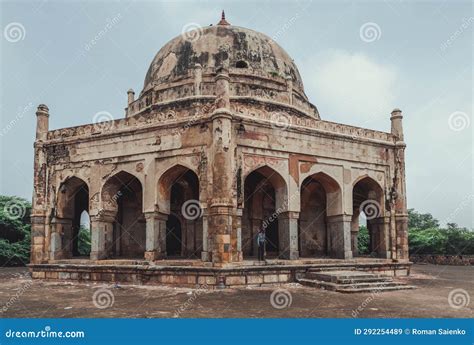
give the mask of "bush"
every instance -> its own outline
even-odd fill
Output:
[[[24,265],[29,262],[30,246],[30,234],[31,230],[30,223],[31,204],[23,198],[4,196],[0,196],[0,265],[5,266],[11,266]]]
[[[82,227],[81,227],[79,231],[78,240],[78,249],[79,255],[83,256],[87,256],[90,254],[91,248],[91,234],[89,229]]]
[[[474,232],[464,228],[455,228],[409,229],[409,250],[410,254],[429,254],[452,255],[474,255]]]
[[[357,239],[358,249],[359,255],[364,255],[369,254],[369,245],[370,239],[367,227],[365,226],[360,226],[358,235]]]

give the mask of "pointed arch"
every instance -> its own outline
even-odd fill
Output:
[[[204,236],[203,233],[202,205],[200,201],[200,183],[198,175],[194,170],[183,164],[176,164],[167,169],[158,179],[157,194],[157,201],[158,211],[163,214],[167,215],[165,243],[166,251],[168,257],[178,257],[195,258],[200,257],[203,247]]]
[[[300,188],[300,214],[298,227],[299,249],[301,256],[310,257],[323,257],[331,254],[331,246],[330,246],[332,235],[328,230],[328,217],[342,214],[343,204],[342,189],[336,179],[324,172],[317,172],[306,177],[302,182]]]
[[[54,212],[54,216],[51,222],[52,228],[50,248],[52,259],[60,259],[69,258],[80,255],[78,248],[79,242],[80,220],[83,211],[89,212],[89,188],[87,183],[82,179],[76,176],[68,176],[59,186],[57,192]]]
[[[351,228],[352,250],[355,255],[367,254],[367,255],[387,258],[390,257],[389,248],[388,220],[385,216],[385,197],[383,188],[378,182],[367,174],[366,174],[354,180],[352,191],[352,198],[353,212]],[[366,247],[360,246],[359,242],[363,240],[363,233],[360,233],[360,217],[362,214],[367,230],[363,228],[368,234],[369,238],[365,254],[358,250]]]
[[[288,187],[284,178],[274,169],[267,165],[263,165],[254,169],[244,177],[244,197],[242,219],[242,250],[244,256],[255,256],[257,251],[255,237],[260,229],[264,229],[267,240],[266,250],[269,255],[282,256],[288,252],[287,237],[289,237],[289,231],[285,217],[288,213]]]
[[[106,215],[108,218],[103,220],[111,224],[112,234],[107,235],[106,244],[108,255],[113,257],[134,258],[143,257],[146,243],[146,224],[143,212],[143,189],[142,184],[138,177],[126,171],[121,170],[107,179],[101,189],[101,208],[98,216]]]

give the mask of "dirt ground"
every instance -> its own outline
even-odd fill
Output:
[[[466,300],[474,299],[474,268],[455,266],[413,265],[411,277],[407,278],[409,284],[416,285],[418,289],[389,292],[354,294],[344,294],[301,286],[295,283],[277,287],[216,290],[203,290],[163,287],[59,282],[51,282],[29,279],[26,268],[0,268],[0,317],[35,318],[115,317],[122,318],[170,318],[174,317],[195,318],[239,318],[243,317],[256,318],[276,317],[291,318],[349,318],[354,317],[369,318],[405,318],[412,317],[435,318],[473,318],[473,301],[466,305]],[[455,289],[464,289],[453,291],[462,295],[456,302],[466,306],[458,309],[452,307],[448,301],[448,295]],[[272,292],[278,289],[285,289],[282,296],[271,299]],[[99,295],[105,290],[107,295]]]

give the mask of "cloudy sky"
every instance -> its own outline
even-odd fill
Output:
[[[454,221],[463,226],[473,227],[473,118],[473,14],[471,1],[392,1],[326,1],[239,1],[234,2],[192,1],[167,2],[135,1],[78,1],[66,3],[57,1],[1,1],[1,50],[0,149],[1,153],[0,194],[17,195],[30,199],[32,194],[33,144],[35,133],[35,109],[38,104],[45,103],[50,107],[50,129],[90,123],[97,112],[104,111],[112,113],[115,118],[123,117],[126,104],[126,91],[130,88],[141,91],[145,74],[154,55],[170,39],[180,34],[187,24],[206,26],[219,20],[221,8],[225,8],[229,22],[265,33],[275,39],[294,59],[300,70],[308,97],[318,108],[322,119],[386,131],[390,130],[390,112],[395,106],[403,109],[407,160],[408,206],[422,212],[430,212],[443,223]],[[102,29],[107,31],[93,46],[91,42]]]

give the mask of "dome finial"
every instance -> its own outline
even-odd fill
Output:
[[[231,24],[227,22],[225,18],[225,12],[226,11],[222,10],[221,19],[218,23],[217,25],[229,25]]]

